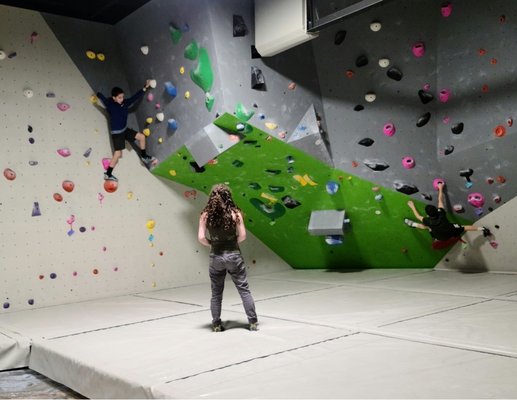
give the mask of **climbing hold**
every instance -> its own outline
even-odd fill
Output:
[[[205,48],[201,47],[199,50],[198,63],[195,69],[190,71],[190,76],[193,82],[201,88],[205,93],[210,91],[212,87],[213,83],[214,77],[208,52]]]
[[[343,244],[344,237],[342,236],[344,235],[326,235],[325,238],[325,242],[329,245],[334,246]]]
[[[156,119],[160,122],[162,122],[164,119],[164,113],[162,112],[160,112],[156,114]]]
[[[87,149],[83,154],[84,157],[87,158],[90,156],[92,149],[91,147]]]
[[[149,51],[149,46],[145,45],[144,45],[140,47],[140,49],[143,55],[148,55]]]
[[[422,57],[425,53],[425,46],[423,42],[418,42],[414,44],[412,48],[413,55],[416,57]]]
[[[160,103],[156,103],[155,105],[155,109],[157,109],[157,110],[161,108],[161,107]]]
[[[74,190],[75,186],[75,185],[72,181],[68,180],[64,180],[62,183],[62,187],[65,191],[70,193],[71,192]]]
[[[59,193],[54,193],[53,196],[54,200],[58,202],[61,202],[63,199],[62,195]]]
[[[297,86],[295,82],[290,82],[288,85],[288,89],[290,90],[294,90],[296,87]]]
[[[194,190],[188,190],[184,192],[184,197],[187,199],[193,199],[195,200],[197,196],[197,191],[193,189]]]
[[[473,174],[473,169],[469,168],[467,169],[460,170],[459,174],[460,176],[465,178],[467,183],[466,184],[467,187],[471,187],[472,185],[470,178]]]
[[[494,133],[496,137],[501,137],[505,136],[506,132],[506,130],[504,126],[503,125],[499,125],[494,129]]]
[[[442,120],[443,123],[445,124],[449,124],[450,120],[450,117],[448,116],[444,116]]]
[[[104,183],[104,188],[107,193],[114,193],[118,188],[118,182],[111,180],[105,180]]]
[[[444,179],[440,178],[435,178],[433,181],[433,187],[435,190],[439,190],[439,186],[437,185],[441,184],[444,185],[445,183]]]
[[[168,122],[168,129],[172,130],[174,131],[178,129],[178,124],[176,120],[174,119],[169,119]]]
[[[246,122],[254,115],[255,111],[253,110],[249,110],[241,103],[237,103],[235,107],[235,111],[234,111],[237,118],[242,121],[246,121]]]
[[[98,53],[97,55],[97,59],[100,61],[105,61],[105,55],[102,53]]]
[[[215,101],[215,97],[208,92],[205,95],[205,106],[209,112],[212,111],[213,106]]]
[[[237,168],[239,168],[243,166],[245,164],[240,160],[234,160],[232,163],[233,166]]]
[[[246,126],[242,123],[238,123],[236,126],[237,131],[242,132],[244,131],[245,127]]]
[[[161,144],[163,143],[163,138],[161,137],[158,138],[158,143]]]
[[[67,157],[71,155],[71,151],[67,148],[59,148],[57,151],[58,154],[63,157]]]
[[[381,30],[382,26],[382,24],[378,21],[374,21],[370,23],[370,28],[373,32],[377,32]]]
[[[70,105],[66,103],[60,102],[61,103],[57,103],[57,108],[61,111],[67,111],[70,107]]]
[[[266,122],[265,125],[268,129],[273,130],[274,130],[279,126],[275,123],[271,122]]]
[[[390,64],[390,59],[388,58],[380,58],[378,61],[378,65],[382,68],[387,68]]]
[[[133,198],[133,191],[132,193],[131,191],[127,193],[127,199],[130,200]]]
[[[359,164],[355,161],[352,161],[351,166],[352,164],[353,169],[354,168],[358,167]]]
[[[366,55],[361,55],[356,59],[355,63],[356,67],[360,68],[366,66],[368,63],[368,59]]]
[[[469,203],[470,204],[475,207],[478,208],[484,207],[483,206],[485,202],[484,196],[480,193],[475,192],[477,193],[472,193],[468,195],[467,199]]]
[[[184,98],[188,100],[190,97],[191,96],[190,91],[186,91],[184,95]]]
[[[34,94],[32,90],[30,89],[25,89],[24,88],[23,93],[26,98],[32,98]]]
[[[482,92],[487,93],[489,90],[489,86],[486,84],[485,83],[482,87]]]
[[[143,129],[142,133],[147,137],[150,136],[151,132],[152,131],[148,128],[144,128],[146,129]]]
[[[7,56],[5,52],[6,51],[0,50],[0,60],[4,60]]]
[[[147,97],[147,101],[150,102],[152,102],[154,99],[154,94],[152,93],[148,93]]]
[[[497,176],[496,179],[497,182],[501,184],[505,183],[506,182],[506,178],[503,176]]]
[[[334,43],[335,45],[339,45],[343,42],[346,37],[347,32],[345,30],[341,30],[337,32],[336,33],[334,37]]]
[[[365,160],[363,163],[368,167],[373,170],[376,171],[382,171],[388,168],[389,168],[389,166],[386,162],[373,160],[374,161],[369,160]]]
[[[30,166],[34,166],[38,165],[38,161],[34,161],[32,160],[28,162]]]
[[[31,137],[31,138],[28,139],[28,140],[30,144],[34,144],[35,143],[35,139]]]
[[[445,103],[449,100],[450,96],[450,90],[448,89],[442,89],[439,93],[439,98],[440,102]]]
[[[146,124],[152,124],[154,120],[153,119],[152,117],[147,117],[146,120]]]
[[[509,117],[508,117],[506,122],[509,127],[512,127],[513,125],[513,118]]]
[[[405,169],[410,169],[414,168],[415,164],[415,160],[411,157],[407,156],[402,159],[402,164]]]
[[[32,216],[35,217],[39,217],[41,216],[41,212],[39,208],[39,204],[36,200],[32,206]]]
[[[432,86],[428,83],[426,83],[425,85],[424,83],[423,90],[425,91],[429,91],[431,87]]]
[[[444,155],[450,155],[454,150],[454,146],[452,145],[448,145],[444,150]]]
[[[419,190],[416,186],[412,184],[408,184],[400,181],[395,181],[393,184],[394,188],[399,192],[409,195],[413,194],[418,192]]]
[[[376,186],[375,186],[370,189],[374,192],[378,192],[380,191],[380,187]]]
[[[264,90],[266,89],[265,84],[265,78],[262,72],[262,70],[257,67],[253,66],[251,66],[251,88],[257,90]]]
[[[403,74],[399,69],[395,67],[391,67],[387,72],[387,76],[392,79],[396,81],[400,81],[402,79],[403,75]]]
[[[502,200],[501,196],[497,194],[493,194],[492,197],[493,202],[497,204],[501,202]]]
[[[174,98],[177,96],[177,88],[169,81],[168,81],[164,83],[167,94],[171,97]]]
[[[453,134],[461,134],[463,132],[464,128],[464,124],[462,122],[454,124],[451,128],[451,130]]]
[[[248,34],[248,29],[246,25],[243,17],[239,15],[233,15],[233,37],[241,37],[246,36],[247,32]]]
[[[420,99],[423,104],[426,104],[433,100],[434,98],[433,94],[424,90],[419,90],[418,93]]]
[[[456,213],[460,213],[464,212],[464,208],[463,205],[459,204],[455,204],[454,206],[453,204],[453,209]]]
[[[16,52],[12,52],[8,54],[8,58],[11,59],[16,57],[17,55],[17,53]]]
[[[181,66],[179,70],[179,71],[182,76],[185,72],[185,70],[184,66]]]
[[[391,137],[392,136],[396,133],[396,128],[394,124],[392,123],[388,123],[384,125],[383,129],[383,133],[387,136]]]
[[[339,189],[339,183],[338,183],[334,181],[328,181],[326,185],[326,190],[328,194],[333,195],[337,193]]]
[[[422,193],[420,194],[423,199],[428,201],[432,201],[432,196],[430,194],[426,193]]]
[[[353,108],[355,109],[353,110],[358,112],[364,110],[364,106],[359,104],[360,105],[357,105]]]
[[[372,92],[370,92],[365,95],[365,100],[370,103],[375,101],[376,99],[376,94]]]
[[[182,37],[182,31],[174,26],[173,24],[170,24],[169,28],[171,37],[173,44],[178,44]]]
[[[101,161],[102,164],[104,169],[106,170],[108,169],[110,165],[110,161],[112,161],[108,158],[103,158]]]
[[[11,180],[11,181],[16,179],[16,174],[12,169],[8,168],[5,168],[3,174],[4,172],[4,176],[7,180]]]
[[[488,184],[492,184],[494,183],[494,179],[492,177],[488,177],[486,180],[487,185]]]
[[[86,52],[86,56],[90,59],[92,59],[92,60],[96,58],[96,53],[91,50],[87,50]]]
[[[417,127],[422,127],[426,125],[429,121],[431,117],[431,113],[429,112],[427,112],[419,117],[416,124]]]
[[[149,82],[149,86],[152,88],[156,88],[157,84],[157,81],[154,79],[150,79]]]
[[[301,203],[289,196],[285,196],[281,198],[284,206],[289,209],[293,209],[301,205]]]
[[[441,15],[446,18],[450,16],[452,12],[452,4],[448,1],[444,3],[442,3],[441,8]]]
[[[490,62],[492,65],[496,65],[498,61],[497,60],[496,58],[492,58],[490,61]]]
[[[499,22],[501,23],[505,23],[506,21],[506,17],[504,14],[499,17]]]
[[[185,48],[184,53],[184,57],[188,59],[193,61],[197,59],[199,54],[199,46],[197,42],[198,41],[192,40]]]
[[[358,144],[363,146],[368,147],[374,144],[374,140],[370,138],[364,138],[358,142]]]

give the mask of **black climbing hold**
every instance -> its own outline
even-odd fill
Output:
[[[196,173],[201,173],[205,172],[205,168],[204,167],[200,167],[195,161],[192,161],[191,163],[190,161],[190,165]]]
[[[360,111],[364,110],[364,106],[359,104],[360,105],[356,105],[354,108],[354,111]]]
[[[434,98],[433,94],[429,92],[423,90],[419,90],[418,94],[420,99],[423,104],[426,104],[432,101]]]
[[[217,112],[215,117],[218,118],[219,118],[220,114],[218,113]]]
[[[387,163],[380,161],[371,161],[365,160],[364,163],[366,166],[375,171],[381,171],[385,170],[390,167],[389,166]]]
[[[426,193],[421,193],[421,197],[425,200],[430,201],[432,201],[432,196],[430,194]]]
[[[234,160],[232,163],[233,166],[239,168],[243,166],[245,164],[242,161],[238,160]]]
[[[459,175],[462,177],[466,178],[467,182],[471,182],[470,178],[473,174],[473,169],[469,168],[470,169],[466,169],[460,170]]]
[[[395,67],[391,67],[387,72],[387,76],[392,79],[396,81],[400,81],[402,79],[403,75],[403,74],[399,69]]]
[[[281,171],[279,170],[266,169],[265,172],[270,175],[277,175],[281,173]]]
[[[255,145],[257,144],[257,140],[244,140],[243,143],[245,145]]]
[[[368,63],[368,58],[364,55],[360,55],[356,60],[355,64],[358,68],[366,66]]]
[[[31,133],[33,132],[33,129],[31,125],[28,125],[28,132]]]
[[[417,127],[422,127],[426,125],[429,121],[431,117],[431,113],[429,112],[427,112],[419,117],[416,124]]]
[[[294,168],[291,166],[287,168],[287,172],[290,174],[294,173]]]
[[[291,209],[293,209],[301,205],[301,203],[289,196],[284,196],[283,198],[282,196],[282,201],[285,207]]]
[[[417,193],[419,190],[415,185],[398,182],[395,182],[393,185],[396,190],[401,193],[409,195]]]
[[[233,37],[241,37],[246,36],[248,30],[244,20],[242,16],[238,15],[233,15]]]
[[[258,104],[254,103],[253,106],[254,108],[258,108]]]
[[[358,144],[363,146],[368,147],[374,144],[374,140],[370,138],[364,138],[358,142]]]
[[[251,45],[251,58],[254,59],[259,58],[263,58],[257,50],[255,46],[256,45]]]
[[[274,193],[282,192],[286,189],[282,186],[269,185],[268,187],[270,191]]]
[[[261,185],[255,182],[252,182],[248,184],[248,187],[252,189],[257,190],[261,189]]]
[[[500,226],[499,225],[495,225],[493,226],[497,229],[500,229]]]
[[[454,150],[454,146],[452,145],[448,145],[444,150],[444,155],[450,155]]]
[[[344,40],[347,32],[345,30],[341,30],[337,32],[336,32],[334,40],[334,44],[336,45],[340,45]]]
[[[265,78],[262,72],[258,67],[252,66],[251,69],[251,87],[252,89],[265,91],[266,89]]]
[[[451,128],[451,130],[453,134],[461,134],[463,132],[464,128],[464,124],[462,122],[454,124]]]

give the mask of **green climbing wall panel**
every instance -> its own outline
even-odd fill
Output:
[[[392,190],[380,187],[376,192],[372,190],[376,185],[343,171],[332,168],[309,155],[251,125],[246,125],[245,134],[239,134],[235,126],[242,121],[229,114],[224,114],[213,123],[229,133],[241,135],[241,141],[206,165],[203,172],[196,172],[194,159],[184,146],[161,163],[153,170],[154,174],[183,184],[208,194],[214,183],[227,182],[231,188],[236,202],[243,211],[247,229],[294,268],[342,269],[363,268],[431,268],[441,259],[447,250],[436,251],[431,248],[431,238],[427,232],[409,228],[403,222],[403,218],[413,216],[407,206],[408,196]],[[346,225],[343,243],[339,245],[328,245],[324,236],[311,236],[307,229],[312,210],[344,210],[351,223]],[[325,188],[329,181],[336,182],[340,186],[335,194],[329,194]],[[283,199],[286,195],[301,204],[294,208],[286,208]],[[424,203],[415,200],[418,209],[423,210]],[[376,194],[382,194],[383,200],[375,200]],[[467,223],[453,215],[455,222]]]

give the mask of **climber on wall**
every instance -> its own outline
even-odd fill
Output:
[[[426,217],[424,217],[417,211],[413,201],[408,201],[408,205],[413,212],[414,216],[420,223],[411,220],[406,218],[404,221],[409,227],[428,230],[432,237],[437,241],[448,241],[455,238],[459,241],[461,235],[466,231],[483,231],[483,236],[487,237],[491,235],[491,233],[489,229],[485,227],[479,227],[472,225],[463,226],[451,223],[447,218],[443,200],[443,189],[444,183],[442,182],[437,184],[438,190],[438,207],[432,205],[428,205],[425,207]]]
[[[104,179],[107,180],[119,181],[112,173],[119,159],[122,155],[122,151],[125,147],[125,141],[132,143],[136,140],[141,152],[140,156],[145,165],[149,167],[154,165],[158,162],[155,157],[151,156],[146,153],[146,138],[144,134],[127,127],[127,121],[129,108],[137,102],[144,94],[150,85],[150,81],[147,80],[144,87],[130,98],[125,99],[123,90],[117,86],[112,89],[111,98],[106,98],[102,93],[98,92],[97,97],[101,100],[109,115],[110,119],[110,130],[114,152],[108,168],[104,174]]]

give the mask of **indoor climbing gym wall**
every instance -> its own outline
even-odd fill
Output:
[[[134,150],[128,145],[115,171],[119,183],[103,181],[104,166],[111,156],[107,117],[92,96],[95,90],[39,13],[0,5],[0,70],[2,109],[0,158],[3,172],[0,187],[0,278],[2,313],[122,294],[155,290],[193,282],[206,281],[207,250],[196,241],[198,214],[207,199],[203,194],[177,184],[160,181],[143,166]],[[252,274],[288,267],[277,256],[250,235],[246,249]],[[97,45],[88,46],[82,41],[77,43],[90,70],[89,78],[106,82],[110,80],[110,73],[103,79],[103,69],[113,70],[111,57],[116,55]],[[146,74],[132,78],[141,84],[153,75]],[[140,86],[135,85],[129,88],[136,91]],[[130,81],[121,75],[121,82]]]

